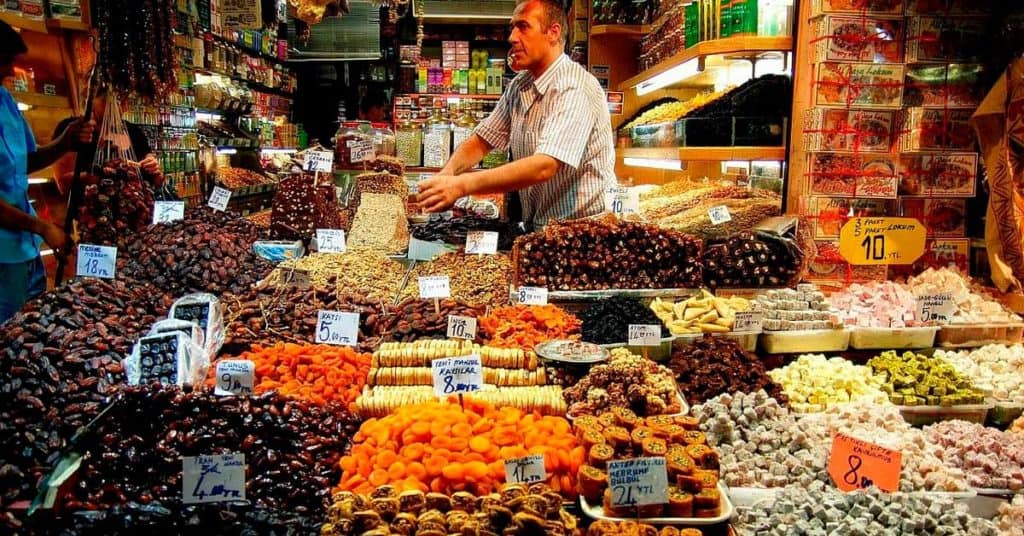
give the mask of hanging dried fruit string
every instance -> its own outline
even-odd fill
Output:
[[[176,61],[174,51],[172,29],[174,25],[175,9],[175,0],[97,0],[94,4],[94,19],[100,35],[100,67],[104,77],[113,87],[126,91],[130,91],[145,99],[157,99],[176,88]]]

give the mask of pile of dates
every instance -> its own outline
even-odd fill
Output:
[[[357,420],[341,405],[319,406],[271,392],[249,397],[218,397],[209,389],[188,392],[180,389],[149,385],[126,388],[112,408],[79,444],[84,451],[79,477],[64,505],[70,511],[105,509],[124,505],[130,501],[145,505],[156,501],[168,508],[180,508],[182,493],[182,457],[231,453],[244,454],[246,468],[245,500],[258,507],[291,512],[302,515],[323,515],[332,485],[340,479],[339,460],[358,426]]]
[[[389,314],[383,318],[379,328],[383,336],[383,342],[412,342],[422,339],[447,339],[448,316],[462,316],[474,318],[483,316],[485,309],[457,300],[449,299],[439,300],[435,310],[435,301],[409,298],[389,310]]]
[[[780,386],[769,378],[764,365],[757,356],[744,350],[737,341],[720,337],[706,335],[683,348],[674,349],[668,368],[675,374],[677,383],[682,394],[690,404],[701,404],[723,393],[754,393],[760,390],[766,391],[769,396],[784,404],[789,401]]]
[[[387,311],[387,306],[380,300],[367,297],[357,293],[342,293],[331,276],[324,287],[307,288],[291,287],[279,288],[268,280],[262,281],[247,291],[234,295],[225,296],[223,300],[227,307],[224,352],[233,355],[246,351],[254,344],[269,346],[281,342],[309,343],[314,342],[319,310],[360,313],[358,344],[360,351],[372,351],[380,344],[383,325],[382,320]]]
[[[499,220],[468,215],[449,219],[440,219],[431,221],[425,224],[416,226],[412,229],[412,233],[415,238],[426,241],[439,241],[460,246],[465,246],[467,234],[471,231],[486,231],[499,233],[498,238],[498,250],[507,251],[511,249],[514,237],[518,234],[515,227],[507,222]]]
[[[734,287],[773,287],[786,286],[797,281],[803,259],[801,251],[793,241],[770,233],[745,231],[732,236],[719,243],[708,245],[704,253],[704,284],[711,289]]]
[[[581,312],[578,316],[582,324],[582,340],[598,344],[609,344],[624,343],[628,341],[629,325],[656,325],[660,327],[662,338],[670,337],[670,332],[654,312],[638,300],[620,297],[612,297],[597,302]]]
[[[253,234],[231,232],[241,225],[256,228],[250,223],[241,220],[232,227],[188,219],[166,224],[154,225],[122,246],[118,253],[117,273],[119,277],[125,277],[147,282],[178,295],[196,292],[219,294],[227,291],[238,292],[248,288],[266,276],[273,268],[272,264],[256,255],[252,250]]]
[[[153,190],[144,180],[138,167],[123,160],[112,160],[98,169],[98,183],[85,187],[78,215],[80,241],[87,244],[115,245],[125,237],[141,230],[152,223],[154,202]]]
[[[173,301],[171,297],[150,286],[122,281],[87,278],[71,282],[28,302],[24,309],[0,327],[0,485],[0,507],[15,501],[33,498],[37,479],[47,471],[53,458],[79,426],[90,420],[124,380],[121,362],[139,336],[147,331],[153,322],[166,315]]]
[[[701,286],[701,240],[692,236],[642,223],[619,221],[613,218],[592,219],[549,224],[543,232],[529,234],[516,239],[516,282],[518,286],[546,287],[550,290],[588,290],[666,288],[696,288]]]

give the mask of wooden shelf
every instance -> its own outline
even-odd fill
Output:
[[[751,61],[757,59],[766,53],[793,51],[793,37],[785,36],[781,37],[732,37],[702,42],[674,55],[658,64],[619,84],[619,91],[625,91],[631,89],[654,77],[696,58],[700,63],[699,72],[689,78],[675,82],[677,84],[705,85],[712,82],[706,80],[705,71],[707,67],[726,66],[737,61]]]
[[[651,25],[627,25],[610,24],[606,25],[596,25],[591,28],[590,33],[591,37],[606,36],[614,36],[626,38],[632,38],[639,39],[651,31]]]
[[[54,108],[71,108],[68,96],[51,95],[47,95],[39,93],[19,92],[11,92],[12,97],[17,101],[28,105],[41,107]]]
[[[755,160],[782,161],[786,159],[786,152],[784,147],[740,147],[684,147],[662,148],[617,148],[616,152],[619,157],[679,160],[684,161],[751,161]]]
[[[63,30],[68,31],[90,31],[89,27],[85,22],[50,18],[40,19],[28,18],[17,13],[9,11],[0,11],[0,19],[13,27],[40,33],[46,33]]]

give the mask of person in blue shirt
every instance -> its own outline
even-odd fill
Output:
[[[28,200],[28,174],[48,167],[66,152],[72,151],[77,143],[89,143],[92,139],[96,123],[78,119],[58,138],[46,145],[37,146],[31,130],[18,109],[16,101],[6,88],[0,86],[0,323],[5,322],[22,308],[25,302],[46,290],[46,279],[40,254],[41,243],[45,241],[58,257],[64,258],[74,244],[60,226],[38,217]],[[16,57],[27,52],[27,47],[19,34],[9,25],[0,20],[0,79],[6,79],[14,75],[14,65]]]

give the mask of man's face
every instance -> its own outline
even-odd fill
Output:
[[[511,46],[509,57],[512,70],[517,72],[530,69],[541,63],[548,55],[552,49],[559,46],[559,30],[555,24],[548,27],[544,11],[539,3],[526,1],[518,5],[513,13],[511,33],[509,39]]]

